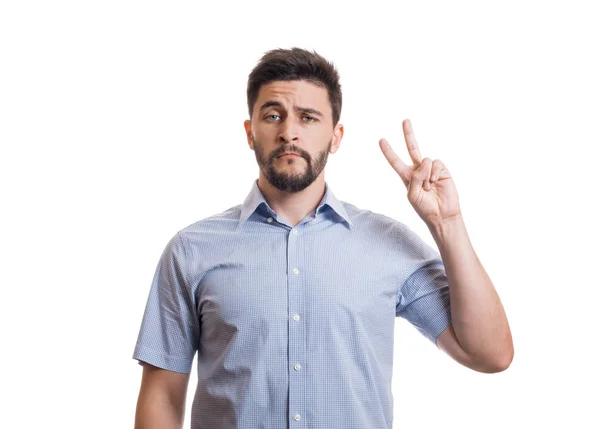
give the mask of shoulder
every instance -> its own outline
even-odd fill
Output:
[[[404,222],[381,213],[368,209],[362,208],[347,202],[341,201],[350,219],[359,230],[369,234],[384,234],[395,239],[400,239],[403,235],[414,234]]]
[[[419,228],[412,228],[409,224],[384,214],[367,209],[360,208],[352,204],[346,202],[342,202],[350,218],[359,231],[358,235],[370,241],[370,237],[385,237],[382,241],[386,242],[389,246],[405,255],[411,255],[411,257],[418,255],[426,256],[428,258],[439,258],[439,253],[434,247],[434,243],[425,236],[418,233]]]
[[[204,236],[222,233],[228,231],[234,231],[238,224],[241,207],[241,205],[236,205],[225,210],[219,213],[214,214],[196,221],[180,229],[177,233],[182,239],[183,241],[192,243]]]

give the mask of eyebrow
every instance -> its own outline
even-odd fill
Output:
[[[323,117],[324,115],[319,111],[313,108],[308,107],[304,107],[296,106],[295,104],[294,109],[297,111],[313,114],[317,116]],[[283,107],[281,103],[278,101],[274,100],[271,100],[267,101],[260,107],[259,112],[260,112],[270,107]]]

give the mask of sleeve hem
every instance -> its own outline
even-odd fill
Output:
[[[182,358],[170,356],[158,351],[149,349],[143,346],[138,345],[135,350],[132,358],[137,360],[140,365],[145,362],[160,368],[176,372],[190,374],[193,359]]]
[[[449,314],[448,317],[442,317],[436,321],[434,325],[435,329],[430,333],[425,334],[437,347],[437,339],[441,333],[449,327],[453,323]]]

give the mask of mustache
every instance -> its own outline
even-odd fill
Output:
[[[278,148],[272,152],[270,159],[272,160],[276,159],[285,153],[292,153],[297,155],[305,159],[311,159],[303,150],[292,144],[292,145],[285,146]],[[255,145],[261,146],[260,141],[257,141],[253,135],[252,140]]]
[[[303,151],[294,146],[289,146],[287,147],[282,147],[278,149],[273,152],[272,158],[277,158],[284,154],[285,153],[290,153],[295,154],[301,157],[306,158],[306,156]]]

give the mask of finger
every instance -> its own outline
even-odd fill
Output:
[[[412,194],[415,198],[421,189],[428,191],[431,189],[429,182],[429,178],[431,175],[432,162],[430,158],[424,158],[419,168],[415,169],[412,174],[411,177],[409,189],[409,195]]]
[[[409,179],[407,171],[409,168],[400,158],[394,151],[389,144],[386,139],[382,138],[379,142],[380,147],[384,155],[389,163],[400,176],[406,185]]]
[[[442,161],[436,159],[433,163],[433,167],[432,168],[430,182],[434,182],[438,180],[443,179],[450,177],[450,174],[448,170]]]
[[[439,160],[435,159],[432,163],[431,170],[428,177],[424,181],[423,187],[426,191],[430,191],[432,189],[432,185],[437,181],[440,176],[440,172],[444,169],[443,163]]]
[[[432,188],[432,184],[435,180],[433,179],[434,175],[434,171],[436,167],[436,161],[440,162],[438,161],[440,160],[436,160],[431,163],[431,165],[429,173],[424,182],[423,187],[426,191],[430,191]],[[426,162],[424,159],[422,164]],[[425,159],[429,160],[428,158]]]
[[[409,119],[405,119],[402,124],[403,126],[403,130],[409,154],[414,164],[419,165],[422,161],[421,155],[412,127],[412,125]]]
[[[435,182],[440,176],[441,171],[445,168],[443,163],[439,160],[437,159],[433,161],[430,180],[431,182]]]

